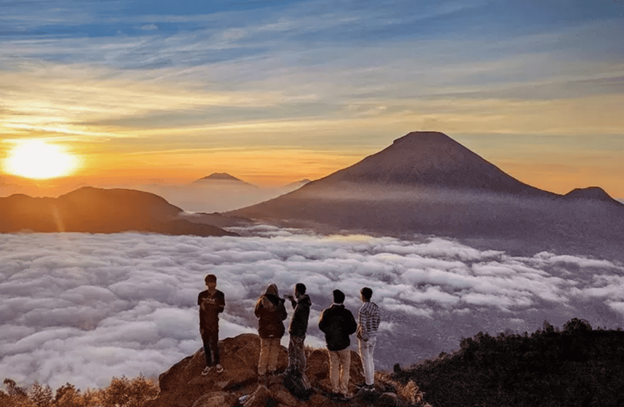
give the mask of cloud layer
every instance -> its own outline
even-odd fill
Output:
[[[276,282],[282,295],[290,292],[297,281],[305,282],[313,302],[307,343],[321,347],[324,341],[316,325],[320,311],[331,303],[331,291],[337,287],[347,294],[346,306],[355,313],[359,307],[358,292],[363,285],[374,289],[373,300],[381,307],[383,321],[375,355],[378,367],[389,368],[395,363],[407,364],[458,348],[460,338],[483,332],[536,330],[545,319],[558,326],[573,317],[587,318],[593,326],[618,327],[624,320],[624,266],[607,261],[577,256],[561,256],[544,252],[531,257],[512,257],[497,251],[480,251],[452,241],[435,238],[404,240],[357,235],[321,237],[267,226],[236,230],[245,237],[206,238],[185,236],[175,237],[127,233],[112,235],[64,234],[0,235],[0,373],[25,385],[37,381],[57,387],[69,381],[81,388],[107,386],[113,376],[156,376],[174,363],[200,348],[196,299],[206,273],[216,273],[227,303],[220,330],[221,338],[256,331],[257,324],[252,310],[256,299],[270,282]]]

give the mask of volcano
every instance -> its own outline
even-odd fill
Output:
[[[396,140],[389,147],[329,176],[309,183],[297,190],[268,201],[227,213],[233,215],[294,226],[310,227],[324,231],[369,232],[402,236],[418,234],[465,239],[506,242],[505,249],[516,248],[524,254],[528,251],[589,249],[612,247],[612,252],[620,252],[616,247],[624,242],[624,205],[615,205],[601,193],[601,199],[574,199],[577,192],[568,197],[533,187],[516,179],[443,133],[435,132],[412,132]],[[597,194],[584,192],[579,197],[586,198]]]

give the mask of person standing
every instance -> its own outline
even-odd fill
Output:
[[[294,309],[294,313],[289,326],[289,332],[290,338],[288,350],[288,370],[298,375],[302,380],[302,382],[306,388],[310,387],[305,375],[306,361],[304,345],[308,324],[311,302],[310,298],[306,293],[306,286],[302,283],[295,284],[294,296],[288,296]]]
[[[319,320],[319,329],[324,332],[327,346],[329,352],[330,370],[330,380],[333,392],[336,397],[344,399],[347,398],[350,366],[350,351],[348,348],[350,344],[350,335],[356,332],[357,325],[352,313],[343,306],[345,295],[341,290],[333,290],[333,304],[328,308],[323,311]]]
[[[374,361],[373,354],[376,342],[377,331],[380,323],[380,317],[379,308],[375,303],[371,302],[373,291],[368,287],[363,287],[360,291],[360,297],[363,303],[358,313],[358,322],[357,335],[359,347],[359,351],[363,367],[365,379],[365,385],[360,387],[365,390],[374,390]]]
[[[200,334],[202,339],[206,366],[201,375],[207,375],[213,367],[218,374],[222,372],[223,368],[220,364],[220,357],[218,344],[219,336],[218,330],[219,318],[218,314],[223,312],[225,305],[224,294],[220,291],[216,289],[217,279],[214,274],[208,274],[205,278],[205,282],[207,290],[200,292],[198,298],[200,326]]]
[[[287,317],[287,312],[284,305],[284,299],[279,298],[278,293],[278,287],[274,284],[269,284],[264,295],[260,296],[256,304],[254,312],[259,321],[259,334],[261,342],[261,346],[258,367],[258,375],[264,380],[267,371],[271,374],[275,372],[277,367],[277,360],[280,348],[280,341],[286,331],[283,322]]]

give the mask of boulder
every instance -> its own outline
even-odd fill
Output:
[[[197,400],[195,402],[191,407],[217,407],[230,406],[234,405],[237,400],[235,396],[229,393],[225,392],[214,392],[212,393],[208,393],[202,396]]]
[[[268,403],[271,398],[271,394],[266,386],[260,385],[256,389],[249,399],[243,404],[243,407],[266,407]]]

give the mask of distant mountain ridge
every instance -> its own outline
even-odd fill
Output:
[[[603,189],[599,187],[593,186],[592,187],[582,188],[576,188],[563,196],[567,199],[579,199],[599,201],[606,202],[617,205],[622,205],[622,203],[614,199]]]
[[[225,236],[233,234],[215,226],[192,222],[184,218],[182,209],[170,204],[163,198],[147,192],[125,189],[103,189],[91,187],[84,187],[55,198],[33,198],[26,195],[18,194],[0,199],[0,233],[11,233],[23,231],[44,232],[65,232],[114,233],[128,231],[148,232],[175,235]]]
[[[479,243],[496,241],[503,248],[521,251],[564,250],[580,249],[588,253],[600,253],[603,249],[614,255],[624,258],[619,248],[624,242],[624,205],[612,199],[606,192],[589,189],[561,195],[535,188],[514,178],[444,134],[437,132],[413,132],[396,140],[393,144],[349,167],[307,184],[297,190],[268,201],[230,212],[226,214],[291,225],[333,230],[363,231],[403,236],[416,233],[466,239]]]
[[[198,184],[218,182],[227,182],[233,184],[237,184],[242,186],[257,187],[250,183],[244,181],[227,173],[222,173],[216,172],[218,173],[213,173],[208,176],[201,178],[197,180],[193,181],[193,184]]]

